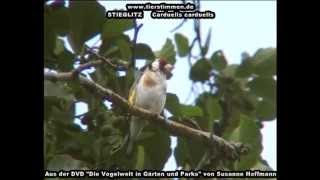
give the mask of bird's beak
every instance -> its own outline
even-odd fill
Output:
[[[169,79],[172,77],[172,71],[174,68],[175,67],[170,64],[166,64],[164,67],[165,72],[168,80]]]
[[[167,72],[171,72],[174,68],[171,64],[166,64],[164,68]]]

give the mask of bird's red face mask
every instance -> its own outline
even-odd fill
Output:
[[[172,71],[174,67],[165,60],[164,59],[160,59],[159,62],[159,69],[166,75],[167,79],[170,79],[172,76]]]

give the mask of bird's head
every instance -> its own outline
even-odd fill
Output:
[[[168,80],[169,79],[172,77],[172,71],[174,67],[164,59],[163,58],[159,58],[161,59],[158,59],[153,62],[152,61],[151,67],[152,71],[159,71],[165,74]]]

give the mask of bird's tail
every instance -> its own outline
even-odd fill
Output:
[[[127,152],[126,152],[128,156],[130,156],[133,150],[134,143],[135,143],[142,130],[145,125],[145,122],[142,120],[137,119],[136,117],[132,117],[131,121],[130,122],[130,129],[128,139],[128,143]]]
[[[126,155],[130,157],[133,149],[133,143],[135,142],[129,139],[128,141],[127,152],[126,150]]]

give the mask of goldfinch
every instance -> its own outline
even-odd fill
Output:
[[[173,66],[162,59],[157,59],[151,63],[146,65],[140,69],[132,86],[129,92],[128,100],[130,105],[140,107],[160,115],[165,105],[166,97],[166,91],[167,87],[166,80],[171,78]],[[144,120],[140,120],[135,117],[133,117],[130,122],[129,135],[129,139],[127,151],[128,156],[132,151],[133,145],[135,141],[136,141],[142,130],[145,127],[146,123]]]

